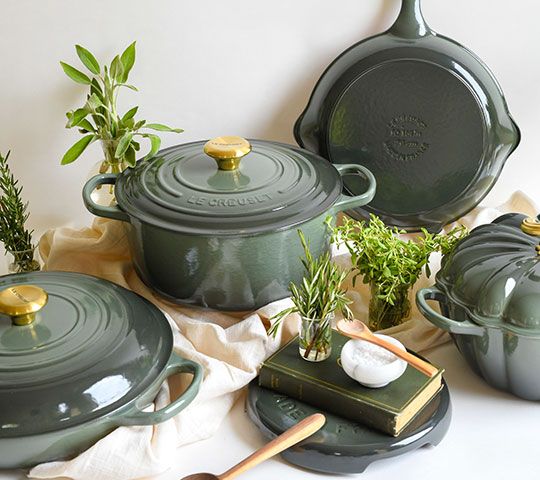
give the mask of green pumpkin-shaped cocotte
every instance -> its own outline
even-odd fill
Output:
[[[423,289],[418,292],[417,303],[423,314],[433,323],[451,333],[459,349],[474,370],[494,386],[528,399],[540,400],[540,379],[537,374],[540,363],[540,218],[532,219],[520,214],[512,213],[499,217],[492,223],[478,227],[459,243],[453,252],[444,258],[434,287]],[[432,309],[427,303],[427,299],[439,300],[442,315]]]

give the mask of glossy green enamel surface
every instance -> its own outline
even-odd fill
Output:
[[[49,299],[32,325],[15,327],[7,316],[0,315],[0,468],[14,468],[70,456],[84,449],[108,432],[120,425],[147,425],[162,422],[181,411],[195,397],[202,379],[201,366],[172,354],[172,333],[165,317],[156,307],[134,293],[109,282],[82,274],[63,272],[35,272],[0,277],[0,289],[23,284],[37,285],[47,291]],[[190,372],[195,376],[186,393],[159,412],[142,411],[153,399],[166,377],[179,372]]]
[[[375,194],[376,182],[371,172],[361,165],[349,164],[334,166],[318,156],[297,148],[272,142],[251,141],[253,151],[243,157],[238,171],[218,171],[214,160],[202,153],[204,141],[166,149],[149,162],[143,162],[119,175],[99,175],[89,180],[83,190],[83,199],[89,211],[99,216],[125,221],[136,270],[146,284],[171,301],[233,311],[251,310],[289,295],[288,286],[291,281],[300,282],[303,272],[300,259],[303,255],[297,231],[300,227],[309,241],[313,254],[318,255],[328,248],[328,235],[325,220],[348,208],[354,208],[370,201]],[[105,207],[95,204],[91,198],[92,191],[101,184],[116,184],[115,191],[118,205]],[[353,196],[342,194],[342,175],[366,178],[365,190]],[[262,202],[245,200],[247,192],[251,195],[267,195]]]
[[[326,422],[323,428],[304,441],[282,453],[283,458],[293,464],[312,470],[334,474],[362,473],[372,462],[397,456],[416,449],[427,444],[436,445],[442,440],[448,430],[451,419],[451,405],[447,386],[443,383],[443,389],[418,415],[400,436],[396,438],[343,418],[325,412]],[[258,386],[255,381],[250,384],[246,404],[248,415],[267,438],[274,438],[306,417],[320,411],[303,402],[298,401]]]
[[[339,173],[320,157],[300,149],[276,143],[251,140],[252,151],[242,158],[239,169],[231,171],[219,170],[214,159],[203,153],[204,142],[197,142],[167,149],[149,161],[139,162],[135,168],[128,171],[118,179],[115,190],[118,203],[131,217],[168,230],[191,234],[203,234],[221,235],[233,232],[250,233],[279,229],[298,223],[304,219],[316,216],[329,209],[341,193],[341,183]]]
[[[319,80],[307,107],[295,125],[295,137],[300,145],[323,156],[335,164],[358,162],[371,170],[379,183],[377,194],[371,204],[347,212],[355,218],[365,218],[371,213],[378,214],[388,225],[396,225],[411,231],[424,227],[434,232],[474,208],[493,186],[508,156],[519,144],[519,131],[509,114],[501,89],[487,67],[471,52],[451,39],[434,33],[425,22],[420,9],[420,0],[403,0],[401,12],[393,26],[386,32],[356,44],[336,59]],[[349,177],[345,181],[346,190],[353,193],[365,187],[362,178]]]
[[[540,380],[537,373],[540,363],[540,257],[536,250],[540,238],[523,232],[520,225],[526,216],[519,214],[510,214],[500,217],[491,224],[479,226],[456,247],[455,251],[444,259],[434,287],[420,290],[417,296],[417,305],[426,318],[439,327],[451,333],[457,346],[473,370],[495,387],[527,399],[540,400]],[[435,311],[425,300],[437,300],[441,308],[441,314]]]
[[[304,256],[296,229],[244,237],[192,236],[166,231],[144,223],[133,222],[126,225],[135,267],[145,283],[173,302],[192,304],[223,310],[243,311],[253,309],[289,295],[288,284],[292,281],[299,282],[304,274],[300,259]],[[326,215],[321,215],[301,225],[301,229],[309,240],[312,253],[317,256],[329,248],[329,240],[325,223]]]

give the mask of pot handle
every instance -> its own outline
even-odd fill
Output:
[[[362,177],[366,178],[369,184],[368,189],[360,195],[352,196],[342,194],[332,208],[332,214],[337,214],[337,213],[345,210],[362,206],[367,204],[374,198],[376,190],[376,181],[374,175],[366,167],[355,164],[334,164],[334,166],[338,171],[342,177],[347,174],[355,173],[359,173]]]
[[[156,383],[162,384],[169,376],[179,373],[193,373],[193,378],[191,383],[185,392],[178,398],[162,409],[155,411],[143,411],[140,405],[136,404],[126,411],[120,412],[113,422],[119,426],[132,426],[153,425],[164,422],[176,415],[191,403],[198,393],[203,377],[203,370],[202,366],[195,362],[182,358],[173,352],[165,369],[156,380]]]
[[[117,177],[117,174],[99,174],[89,179],[83,187],[82,195],[84,204],[88,211],[97,216],[128,222],[130,221],[129,217],[118,205],[108,206],[100,205],[94,202],[91,197],[92,192],[100,185],[115,185]]]
[[[444,293],[440,291],[437,287],[422,288],[417,292],[416,301],[418,307],[420,311],[431,323],[440,328],[451,333],[456,334],[483,336],[484,332],[484,328],[468,320],[460,321],[452,320],[433,310],[429,305],[426,300],[436,300],[441,303],[445,297]]]

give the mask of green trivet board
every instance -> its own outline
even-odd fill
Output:
[[[369,428],[365,426],[331,414],[326,414],[327,422],[323,428],[306,440],[282,453],[284,459],[293,464],[311,470],[335,474],[362,473],[372,462],[400,455],[427,445],[438,445],[445,435],[449,427],[451,419],[451,405],[449,391],[443,378],[443,388],[437,395],[418,415],[407,427],[399,437],[393,437]],[[304,418],[320,410],[297,400],[258,386],[255,379],[249,386],[246,409],[250,418],[267,438],[272,439]]]

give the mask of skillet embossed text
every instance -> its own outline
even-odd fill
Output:
[[[387,125],[390,138],[383,142],[383,147],[386,153],[396,160],[403,161],[409,161],[418,159],[429,147],[429,143],[423,141],[424,133],[428,126],[424,121],[417,117],[412,115],[400,115],[393,118]]]

